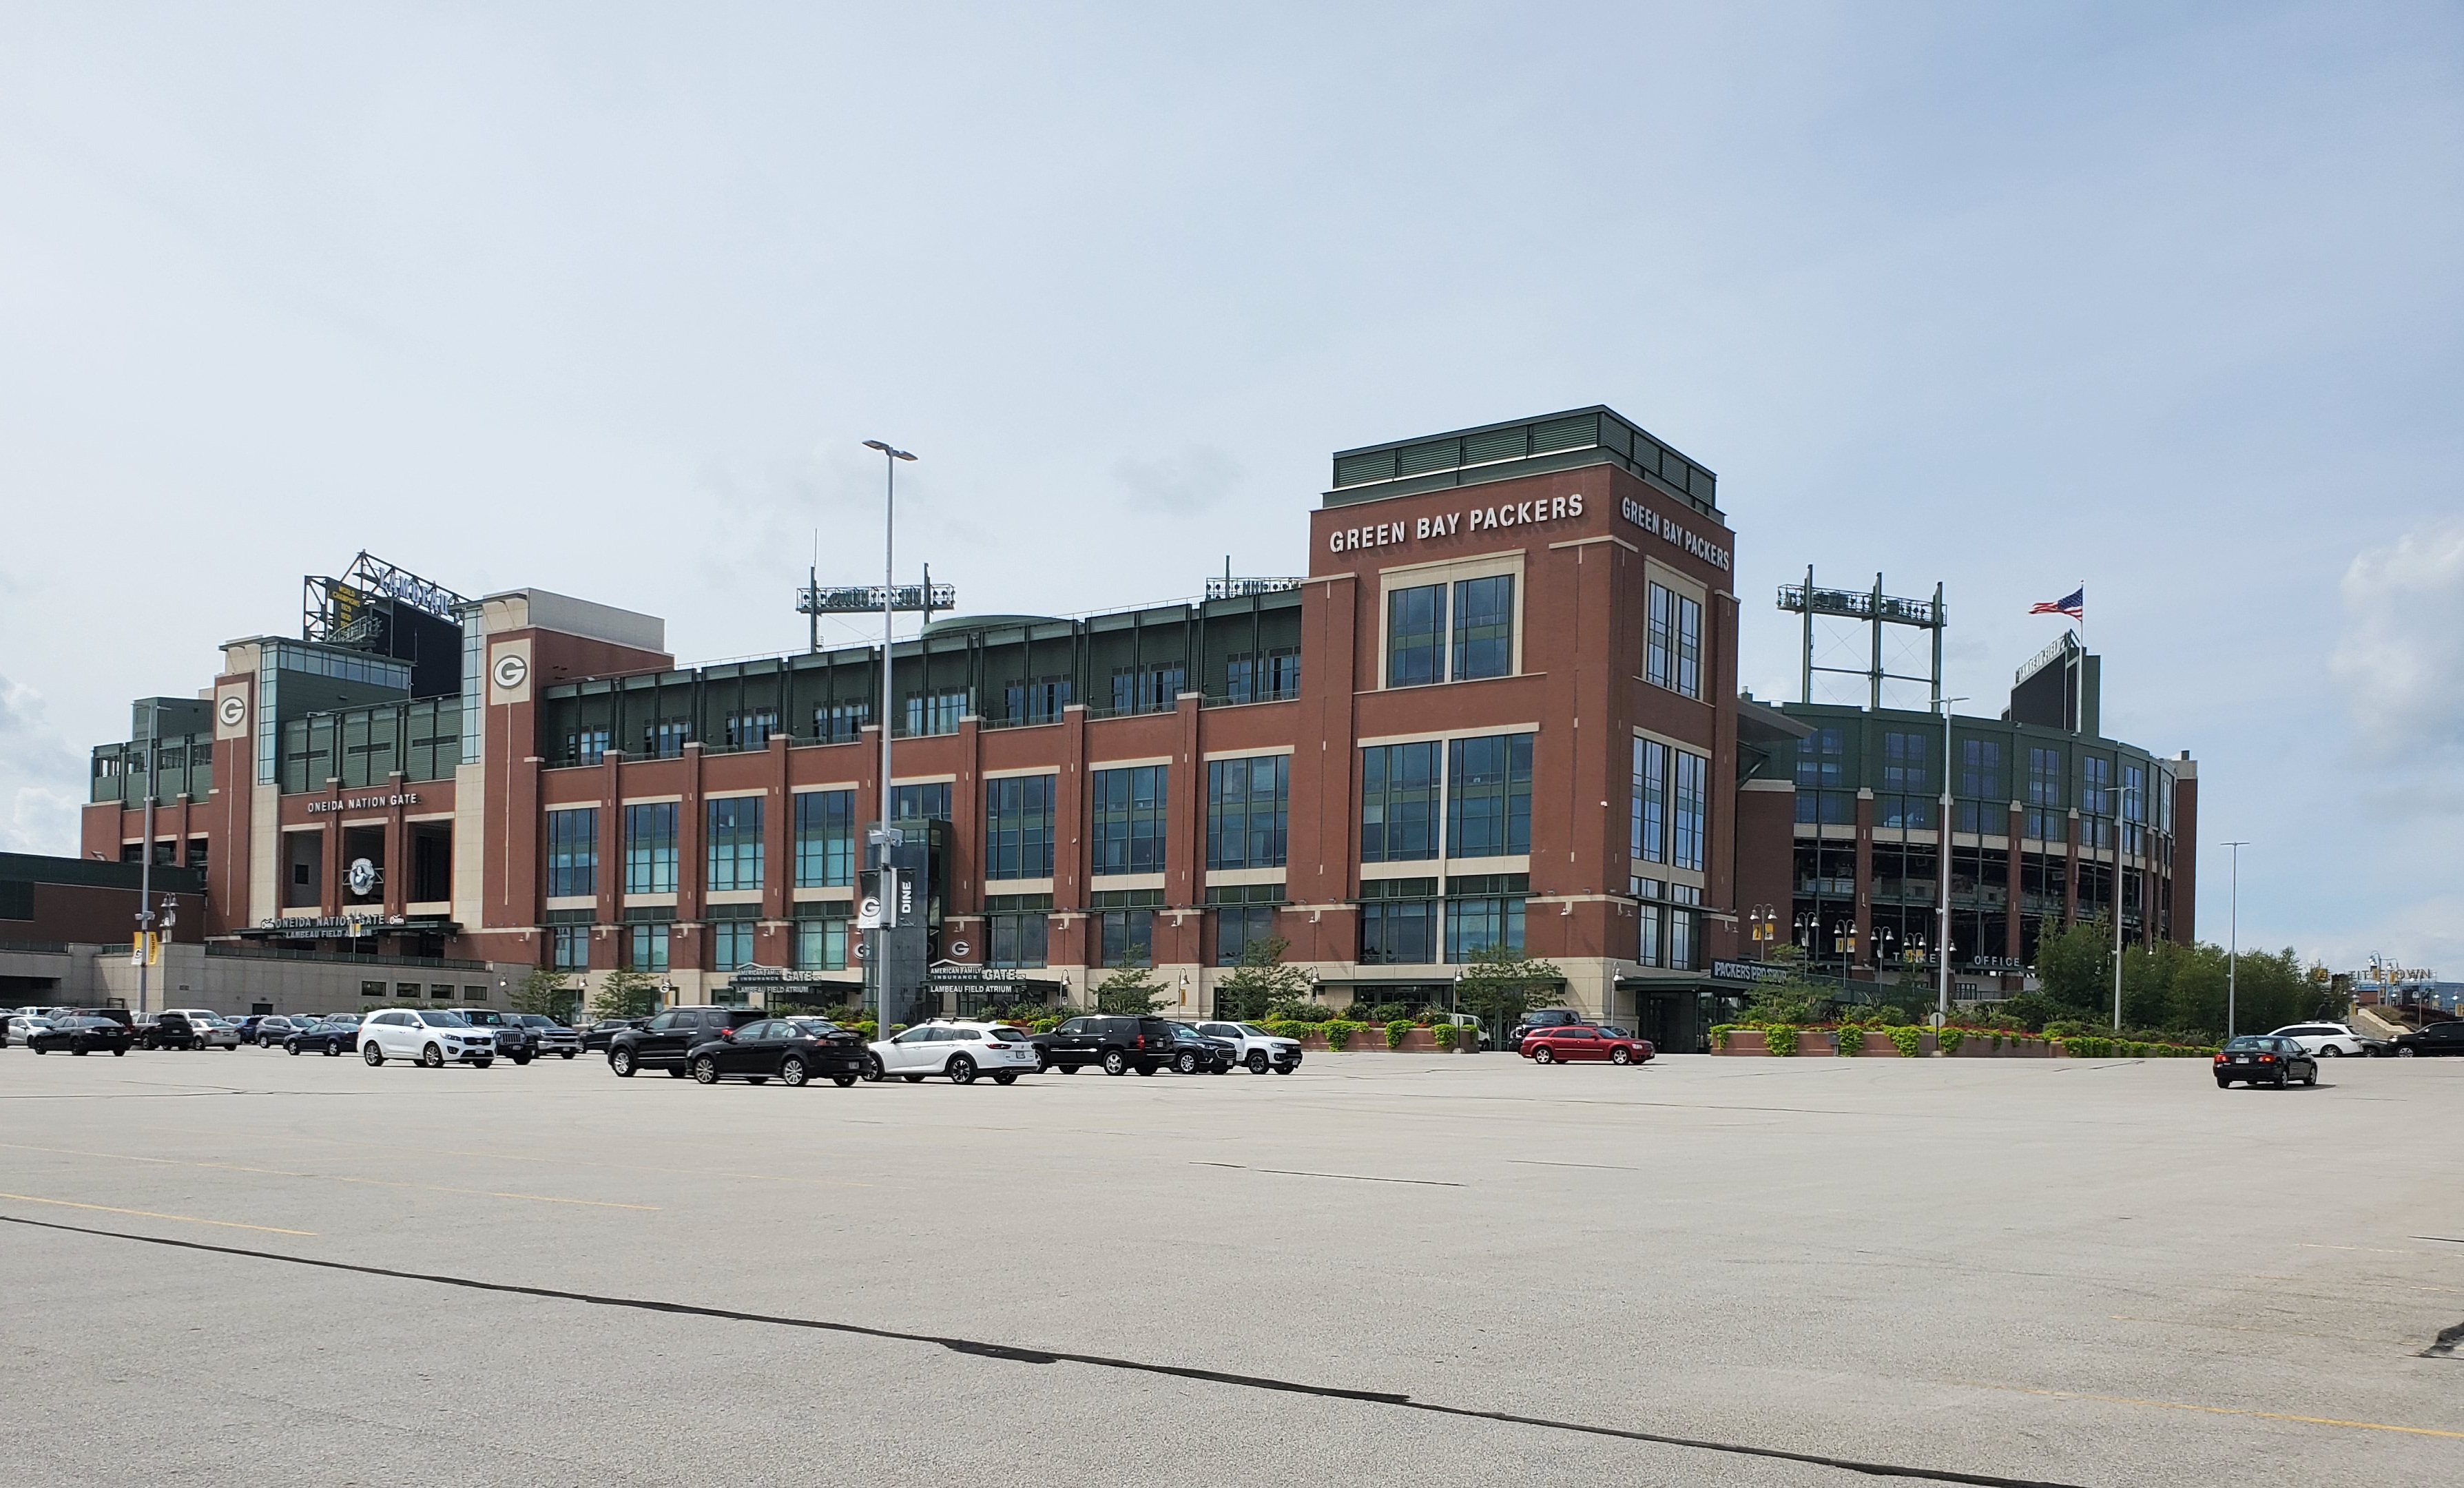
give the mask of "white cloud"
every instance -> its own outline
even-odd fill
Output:
[[[77,850],[78,799],[59,786],[62,780],[77,778],[77,754],[44,719],[43,698],[32,689],[0,676],[0,799],[6,802],[5,814],[0,814],[0,851],[74,855]]]
[[[2366,551],[2354,558],[2341,581],[2347,624],[2330,661],[2330,671],[2345,691],[2363,752],[2387,757],[2464,748],[2464,522],[2449,521],[2418,528],[2389,546]]]

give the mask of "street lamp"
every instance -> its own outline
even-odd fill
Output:
[[[2225,843],[2233,849],[2232,883],[2229,918],[2229,957],[2227,1039],[2234,1036],[2236,1018],[2238,849],[2249,844],[2248,840],[2236,840]]]
[[[878,440],[866,440],[863,446],[881,452],[885,458],[885,578],[883,597],[884,628],[881,663],[880,757],[880,821],[882,836],[877,855],[878,865],[886,866],[892,815],[893,663],[892,659],[895,592],[894,560],[894,474],[897,462],[917,460],[915,455]],[[876,928],[875,973],[878,1026],[886,1031],[891,1020],[887,931]]]
[[[1757,960],[1768,959],[1768,954],[1764,948],[1769,943],[1775,942],[1777,930],[1775,910],[1770,905],[1757,905],[1748,915],[1750,937],[1754,945]]]
[[[1948,893],[1954,806],[1952,784],[1952,722],[1950,705],[1971,699],[1964,695],[1941,698],[1944,732],[1944,764],[1938,826],[1937,944],[1940,953],[1938,973],[1938,1012],[1941,1023],[1947,1025],[1950,997],[1950,954],[1953,942]]]

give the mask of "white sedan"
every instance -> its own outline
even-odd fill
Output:
[[[1033,1073],[1039,1064],[1036,1052],[1026,1033],[1010,1025],[965,1020],[937,1020],[909,1028],[889,1039],[869,1044],[876,1065],[876,1078],[892,1075],[913,1083],[931,1075],[944,1075],[957,1084],[972,1083],[979,1074],[988,1074],[1000,1085],[1013,1084],[1021,1073]]]
[[[2347,1025],[2321,1022],[2291,1025],[2273,1031],[2270,1037],[2290,1039],[2300,1044],[2306,1053],[2319,1057],[2363,1057],[2369,1052],[2367,1043]]]
[[[0,1024],[0,1049],[12,1045],[25,1046],[30,1036],[52,1026],[53,1019],[41,1016],[22,1015],[9,1018],[4,1024]]]

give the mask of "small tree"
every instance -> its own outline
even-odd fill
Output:
[[[612,972],[602,983],[590,1009],[595,1016],[604,1018],[627,1018],[647,1017],[657,1012],[660,1004],[657,982],[648,974],[630,969]]]
[[[511,995],[514,1011],[569,1020],[573,1016],[579,997],[568,983],[567,974],[561,969],[536,968],[526,974]]]
[[[1273,1005],[1306,1002],[1309,995],[1309,982],[1306,973],[1282,961],[1290,944],[1281,936],[1247,941],[1234,970],[1217,983],[1215,1014],[1220,1018],[1235,1020],[1254,1020],[1265,1018]]]
[[[1492,1025],[1501,1034],[1523,1017],[1532,1003],[1564,983],[1563,973],[1551,962],[1528,958],[1521,951],[1492,946],[1469,952],[1458,991],[1459,1006]]]
[[[1094,990],[1095,1011],[1110,1015],[1142,1015],[1159,1012],[1166,1004],[1165,988],[1151,979],[1146,969],[1138,968],[1124,960]]]

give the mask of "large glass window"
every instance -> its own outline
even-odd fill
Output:
[[[1282,884],[1211,886],[1205,893],[1214,933],[1214,965],[1236,966],[1250,944],[1265,942],[1272,937],[1275,905],[1283,900],[1286,891]]]
[[[1362,755],[1362,862],[1410,861],[1438,858],[1439,742],[1428,741],[1363,748]]]
[[[596,807],[549,811],[547,817],[548,896],[555,897],[594,895],[598,849]]]
[[[983,875],[986,880],[1044,879],[1053,876],[1053,816],[1056,777],[1051,775],[998,777],[985,783],[986,832]]]
[[[736,750],[762,749],[773,735],[781,733],[778,713],[774,709],[732,714],[727,721],[727,747]]]
[[[1701,662],[1702,607],[1699,602],[1656,582],[1647,587],[1646,681],[1688,697],[1702,697]]]
[[[1518,733],[1452,740],[1449,744],[1447,856],[1457,858],[1521,854],[1529,852],[1532,734]]]
[[[1206,864],[1207,869],[1237,869],[1282,866],[1286,865],[1290,755],[1277,755],[1208,761]]]
[[[1099,949],[1104,966],[1153,967],[1154,959],[1152,943],[1155,908],[1162,904],[1161,890],[1133,890],[1125,891],[1097,891],[1090,895],[1091,917],[1098,922]]]
[[[824,743],[852,742],[859,737],[862,729],[869,720],[869,704],[864,701],[841,701],[817,706],[814,715],[814,736]]]
[[[752,920],[718,920],[710,926],[713,947],[714,970],[723,972],[735,971],[753,964],[757,926]]]
[[[1285,648],[1260,656],[1249,653],[1232,653],[1226,661],[1226,694],[1228,702],[1241,703],[1289,698],[1298,696],[1299,658],[1297,648]]]
[[[1671,794],[1671,834],[1670,862],[1674,867],[1700,871],[1705,868],[1707,835],[1707,757],[1677,749],[1673,754],[1673,786]]]
[[[957,733],[960,719],[968,710],[968,693],[964,689],[907,694],[902,732],[908,735],[938,735]]]
[[[556,918],[561,911],[550,911],[549,936],[551,955],[550,964],[553,969],[571,972],[586,971],[588,967],[588,951],[592,928],[587,911],[578,911],[579,919],[561,920]]]
[[[671,893],[677,891],[677,862],[676,830],[678,804],[673,802],[625,805],[625,892],[629,893]]]
[[[680,757],[683,746],[691,737],[691,726],[688,720],[672,719],[650,723],[645,727],[645,755],[653,758]]]
[[[755,889],[761,887],[764,864],[762,834],[764,799],[757,796],[710,799],[706,803],[706,887],[714,892]]]
[[[645,972],[664,972],[669,971],[670,925],[663,924],[635,924],[628,926],[627,969]]]
[[[1898,829],[1929,829],[1933,825],[1935,802],[1932,793],[1931,777],[1933,743],[1926,734],[1886,731],[1882,736],[1881,788],[1877,797],[1877,825]]]
[[[2004,779],[2001,743],[1997,740],[1967,739],[1958,741],[1960,767],[1956,828],[1965,832],[2001,834],[2007,831],[2007,790]]]
[[[2122,764],[2119,813],[2122,822],[2122,850],[2136,854],[2145,852],[2145,825],[2146,819],[2146,770],[2145,765],[2134,761],[2125,761]]]
[[[1508,675],[1512,672],[1513,605],[1514,578],[1509,574],[1458,581],[1453,587],[1452,678],[1458,681]]]
[[[2062,809],[2063,760],[2059,749],[2031,747],[2028,752],[2028,776],[2025,799],[2025,836],[2041,840],[2059,841],[2067,839],[2066,818]]]
[[[996,968],[1039,968],[1047,965],[1048,914],[1051,907],[1051,895],[994,895],[986,897],[986,965]]]
[[[952,782],[938,781],[898,785],[893,787],[891,800],[893,821],[950,820]]]
[[[1630,813],[1630,856],[1634,859],[1654,864],[1665,862],[1667,767],[1668,747],[1657,741],[1637,737],[1633,744],[1633,793]]]
[[[1144,713],[1169,711],[1175,706],[1178,693],[1185,689],[1185,665],[1177,662],[1163,665],[1116,668],[1111,678],[1112,696],[1111,709],[1114,713]]]
[[[1446,591],[1442,583],[1394,590],[1388,596],[1388,646],[1386,686],[1391,687],[1419,686],[1443,681]]]
[[[1529,880],[1526,874],[1462,875],[1449,880],[1445,925],[1445,961],[1462,965],[1476,952],[1490,950],[1521,952],[1524,941],[1525,909]]]
[[[803,792],[795,795],[793,823],[797,886],[847,886],[854,883],[856,842],[853,791],[849,790]]]
[[[1368,880],[1361,885],[1361,943],[1359,960],[1362,965],[1433,965],[1438,963],[1439,906],[1436,878]]]
[[[606,751],[611,747],[610,730],[604,726],[575,730],[566,734],[566,759],[571,764],[593,765],[602,763]]]
[[[1090,875],[1098,876],[1164,872],[1167,805],[1167,766],[1138,766],[1090,772]]]
[[[849,907],[846,901],[828,901],[798,905],[792,963],[800,970],[824,971],[846,970],[848,959]]]
[[[1058,721],[1071,699],[1072,681],[1065,676],[1012,681],[1003,688],[1004,718],[1012,722],[1038,724]]]

